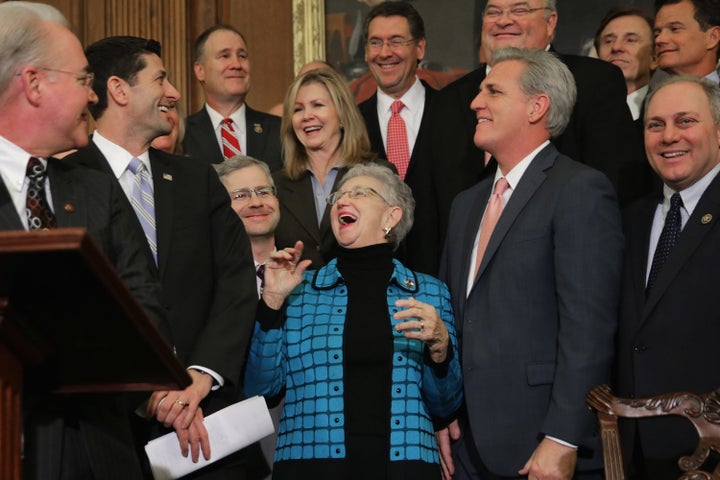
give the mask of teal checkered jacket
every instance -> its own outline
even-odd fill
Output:
[[[348,297],[346,287],[337,267],[337,260],[333,260],[320,270],[305,273],[302,282],[287,299],[284,319],[267,322],[260,319],[256,323],[247,365],[244,388],[247,395],[273,396],[285,389],[285,404],[279,427],[275,461],[345,458],[343,391],[343,336]],[[439,463],[432,418],[449,418],[458,409],[462,401],[462,377],[457,353],[457,341],[448,290],[444,283],[430,276],[410,270],[394,259],[394,270],[387,288],[387,308],[394,337],[391,403],[390,461],[418,460],[430,463]],[[399,322],[392,317],[398,310],[394,302],[411,297],[436,307],[450,335],[452,350],[442,368],[433,365],[421,341],[406,338],[392,328]]]

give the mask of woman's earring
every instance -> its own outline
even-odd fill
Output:
[[[384,229],[385,237],[387,239],[389,238],[392,228],[388,226],[387,225]]]

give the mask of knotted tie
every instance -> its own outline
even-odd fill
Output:
[[[509,187],[507,180],[502,176],[497,182],[490,198],[481,223],[477,252],[474,271],[476,277],[491,236],[494,229],[501,215],[504,205],[503,194]]]
[[[144,164],[140,159],[133,157],[129,164],[128,168],[134,175],[134,184],[130,201],[140,222],[153,255],[156,265],[157,263],[157,253],[156,230],[154,202],[153,185],[149,173]]]
[[[221,127],[222,147],[224,159],[228,159],[241,153],[241,150],[238,137],[232,124],[232,119],[226,118],[221,121]]]
[[[681,219],[681,208],[683,205],[682,199],[679,193],[675,193],[671,196],[670,203],[670,208],[666,215],[664,224],[653,258],[646,289],[646,295],[649,293],[657,278],[672,249],[675,245],[680,235],[682,226]]]
[[[257,266],[256,273],[257,276],[260,280],[260,291],[261,293],[264,287],[264,281],[265,271],[266,267],[265,264],[262,264]]]
[[[45,185],[46,172],[45,168],[39,159],[35,157],[31,157],[28,162],[26,172],[29,182],[26,200],[26,216],[29,230],[50,229],[57,228],[56,219],[53,212],[50,208],[46,198]]]
[[[388,161],[395,165],[400,176],[404,181],[410,161],[410,155],[405,122],[399,113],[405,106],[402,101],[397,100],[392,103],[391,108],[392,114],[388,124],[387,135],[387,153]]]

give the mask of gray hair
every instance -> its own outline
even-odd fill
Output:
[[[646,107],[650,107],[649,106],[656,93],[665,87],[677,83],[692,83],[701,87],[707,97],[713,121],[716,126],[720,124],[720,86],[705,78],[697,77],[691,75],[683,74],[681,75],[671,75],[662,80],[655,88],[648,93],[646,100]],[[644,114],[643,123],[647,120],[648,108],[646,108]]]
[[[269,180],[271,186],[275,186],[274,181],[268,166],[265,162],[246,155],[236,155],[222,162],[222,163],[213,165],[221,181],[234,171],[253,166],[259,167],[266,175]]]
[[[12,79],[17,73],[18,67],[43,63],[47,58],[47,53],[52,39],[49,38],[42,22],[48,21],[55,22],[67,27],[68,23],[64,16],[54,7],[44,4],[18,1],[0,3],[0,96],[5,93]]]
[[[397,249],[400,243],[406,236],[413,224],[415,203],[411,189],[399,176],[387,167],[376,163],[368,163],[359,164],[349,169],[343,177],[337,187],[338,191],[350,179],[361,176],[367,176],[378,180],[383,186],[380,192],[379,192],[389,205],[399,207],[402,211],[402,216],[398,223],[388,235],[389,242],[393,245],[393,249]]]
[[[514,60],[523,62],[526,66],[519,78],[520,87],[526,95],[531,96],[545,93],[550,99],[550,105],[548,109],[546,127],[551,137],[556,137],[562,133],[567,126],[575,104],[577,93],[575,81],[567,66],[552,53],[541,50],[531,49],[521,49],[509,47],[496,51],[493,56],[493,65],[497,66],[500,62]]]

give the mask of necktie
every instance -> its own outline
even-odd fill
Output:
[[[26,200],[26,216],[29,230],[50,229],[57,228],[55,216],[47,201],[45,189],[46,170],[38,158],[31,157],[28,162],[26,172],[29,182]]]
[[[476,278],[484,254],[493,231],[501,215],[504,205],[504,201],[502,195],[509,186],[507,180],[502,176],[496,183],[494,190],[490,198],[481,223],[476,260],[474,270]]]
[[[134,210],[141,225],[151,250],[157,266],[157,247],[153,186],[149,173],[144,164],[140,159],[133,157],[129,164],[128,168],[134,175],[134,184],[130,200]]]
[[[399,112],[406,106],[401,101],[397,100],[392,103],[391,108],[392,114],[388,124],[387,135],[387,153],[388,161],[395,165],[402,180],[404,180],[406,175],[410,160],[410,155],[407,137],[406,125]]]
[[[671,196],[670,203],[670,208],[666,215],[664,224],[653,258],[646,289],[646,295],[648,295],[672,249],[676,243],[681,233],[681,214],[680,210],[683,205],[682,199],[679,193],[675,193]]]
[[[228,159],[241,153],[239,141],[232,124],[232,119],[228,118],[222,119],[221,127],[222,147],[224,159]]]
[[[260,280],[260,292],[261,294],[264,287],[265,265],[266,264],[262,264],[257,266],[256,273],[257,276]]]

